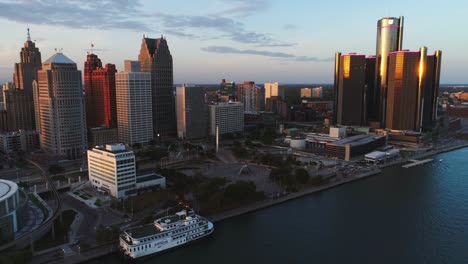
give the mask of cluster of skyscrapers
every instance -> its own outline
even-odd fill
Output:
[[[426,46],[417,51],[404,50],[402,46],[403,36],[403,18],[390,17],[379,20],[377,24],[377,47],[375,56],[368,56],[354,53],[348,54],[335,53],[335,76],[334,80],[335,94],[335,114],[334,119],[336,124],[350,126],[368,126],[385,129],[415,131],[430,131],[434,126],[437,116],[437,98],[440,79],[441,51],[437,51],[432,55],[428,55]]]
[[[129,145],[142,144],[155,140],[176,137],[175,99],[173,89],[173,73],[172,58],[165,38],[154,39],[143,37],[138,61],[125,61],[125,71],[118,73],[114,64],[103,64],[94,52],[88,53],[84,68],[84,92],[82,83],[83,77],[76,64],[62,53],[58,52],[42,63],[40,51],[31,40],[28,28],[28,37],[20,53],[20,62],[15,64],[13,83],[3,84],[4,109],[0,113],[0,123],[2,134],[1,143],[12,150],[27,150],[36,146],[39,141],[43,150],[51,154],[73,159],[83,156],[88,146],[119,142],[124,142]],[[27,135],[31,146],[15,146],[18,135]]]
[[[0,112],[1,145],[5,148],[19,148],[26,150],[40,144],[41,148],[49,153],[73,159],[83,156],[87,147],[122,142],[131,146],[175,138],[193,139],[216,134],[242,132],[244,114],[256,114],[265,110],[279,113],[287,119],[291,110],[287,98],[322,98],[322,88],[285,89],[277,83],[266,83],[262,88],[249,81],[237,85],[223,80],[214,102],[208,99],[204,89],[191,85],[183,85],[174,91],[173,70],[173,60],[165,37],[153,39],[143,36],[138,61],[126,60],[124,71],[118,72],[114,64],[103,64],[96,54],[89,52],[84,67],[84,78],[73,61],[59,51],[43,63],[40,52],[31,39],[29,34],[20,53],[20,62],[15,64],[13,82],[3,85],[3,108]],[[333,120],[337,125],[352,126],[365,126],[395,130],[429,131],[433,128],[437,115],[437,98],[440,76],[441,50],[429,55],[425,46],[416,52],[402,49],[403,31],[403,17],[397,18],[383,18],[377,22],[377,47],[375,57],[353,53],[347,54],[336,53],[334,86],[335,92],[335,107]]]

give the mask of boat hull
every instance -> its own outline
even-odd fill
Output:
[[[204,240],[210,237],[214,231],[213,227],[209,232],[195,239],[185,243],[181,244],[162,250],[142,256],[137,258],[133,258],[126,254],[125,253],[125,252],[121,250],[120,252],[126,263],[138,263],[152,257],[162,254],[170,252],[174,250],[182,248],[186,246],[191,245]]]

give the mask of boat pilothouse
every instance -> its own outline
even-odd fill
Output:
[[[185,209],[171,215],[157,219],[153,223],[128,229],[123,232],[120,237],[120,248],[128,258],[134,259],[161,252],[175,247],[180,246],[209,235],[213,232],[214,228],[213,224],[206,219],[196,214],[190,209]]]

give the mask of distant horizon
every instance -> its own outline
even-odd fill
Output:
[[[375,55],[376,47],[377,21],[384,17],[405,17],[403,33],[403,49],[416,50],[423,46],[428,47],[428,55],[437,50],[442,50],[441,82],[449,84],[468,83],[468,58],[465,51],[468,35],[459,33],[468,25],[461,10],[468,10],[468,2],[457,1],[444,4],[443,8],[436,8],[441,4],[434,0],[427,0],[423,7],[418,3],[399,0],[392,1],[384,4],[360,0],[342,3],[316,2],[298,0],[293,3],[276,0],[244,0],[152,1],[146,0],[124,1],[65,1],[58,4],[54,0],[32,1],[18,1],[0,0],[0,16],[3,40],[0,44],[0,82],[11,81],[15,63],[20,61],[19,53],[25,41],[28,27],[44,61],[53,55],[55,49],[63,49],[63,53],[77,63],[78,69],[82,70],[87,52],[93,50],[103,62],[115,64],[118,70],[123,70],[123,61],[127,59],[137,60],[143,36],[154,38],[163,36],[167,39],[174,63],[174,79],[176,83],[216,83],[223,78],[230,80],[255,80],[259,83],[274,81],[291,84],[328,84],[333,82],[335,52]],[[347,10],[345,16],[336,10]]]

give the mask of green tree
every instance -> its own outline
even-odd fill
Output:
[[[310,177],[308,171],[306,169],[302,168],[297,168],[295,171],[295,175],[296,181],[302,184],[306,184],[309,180]]]
[[[317,176],[315,177],[314,177],[310,179],[310,183],[317,186],[322,184],[323,182],[323,178],[321,176]]]
[[[256,199],[257,195],[256,191],[256,187],[254,183],[250,181],[239,181],[235,183],[228,185],[225,189],[224,196],[224,200],[225,204],[242,204],[249,201]]]

